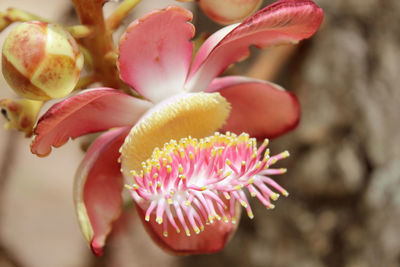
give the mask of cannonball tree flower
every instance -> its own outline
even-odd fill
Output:
[[[100,256],[112,223],[121,213],[123,176],[135,200],[139,203],[136,207],[143,221],[155,214],[167,222],[166,229],[158,229],[160,218],[144,224],[151,235],[161,246],[170,251],[185,253],[204,253],[221,250],[237,226],[231,221],[239,218],[239,212],[233,212],[233,207],[247,202],[240,187],[248,186],[250,194],[257,194],[251,186],[264,195],[262,202],[267,206],[268,201],[277,197],[263,183],[268,183],[262,176],[285,171],[279,169],[269,173],[259,168],[272,164],[267,157],[262,156],[263,147],[258,150],[254,147],[255,141],[244,141],[247,137],[219,137],[203,139],[218,130],[236,133],[246,132],[255,137],[276,137],[292,129],[297,125],[299,117],[299,105],[295,96],[273,83],[236,76],[217,78],[229,65],[247,56],[250,44],[260,47],[297,42],[314,34],[321,22],[323,13],[312,1],[295,1],[287,0],[278,2],[261,10],[242,23],[226,27],[215,33],[203,44],[190,67],[193,45],[190,41],[194,34],[191,12],[179,7],[171,7],[153,12],[131,24],[120,40],[118,65],[122,79],[139,93],[144,99],[136,98],[110,88],[99,88],[85,91],[56,104],[48,110],[38,122],[35,132],[36,136],[31,147],[32,152],[40,156],[45,156],[51,152],[51,146],[59,147],[70,139],[89,133],[109,130],[99,137],[88,150],[76,174],[74,192],[76,209],[83,234],[96,254]],[[170,168],[154,162],[158,159],[164,162],[163,154],[174,153],[172,139],[176,140],[178,152],[188,156],[184,163],[173,157],[170,162],[171,171],[189,178],[193,190],[206,188],[201,195],[207,196],[203,210],[197,210],[197,216],[191,208],[188,214],[184,208],[169,212],[167,206],[152,202],[154,198],[161,199],[158,195],[167,196],[171,185],[184,189],[182,178],[166,182],[164,174]],[[242,175],[234,177],[222,170],[222,163],[205,165],[199,161],[191,163],[189,153],[196,149],[206,156],[216,154],[219,162],[225,161],[226,168]],[[201,224],[217,215],[227,217],[228,223],[216,220],[211,226],[205,225],[203,232],[189,236],[170,231],[176,225],[186,233],[188,229],[182,221],[191,225],[189,231],[198,232],[193,220],[201,230]],[[152,176],[158,167],[165,172],[156,174],[168,190],[155,196],[159,184],[156,179],[153,185],[140,184],[139,179],[145,179],[147,169]],[[213,167],[213,186],[207,187],[206,180],[189,174],[200,174]],[[216,195],[224,192],[237,201],[233,204]],[[268,179],[271,187],[285,195],[284,190]],[[197,143],[211,143],[209,150],[201,146],[193,146]],[[228,189],[235,184],[237,194],[232,195]],[[189,140],[192,147],[186,150],[185,140]],[[211,201],[216,201],[216,211],[211,209]],[[220,213],[225,206],[231,211],[224,214]],[[230,152],[230,146],[237,146],[236,153]],[[252,174],[262,177],[252,181]],[[284,153],[274,159],[285,157],[288,153]],[[226,178],[225,183],[216,180]],[[226,158],[229,153],[234,158]]]
[[[205,14],[211,19],[218,23],[225,25],[238,22],[243,20],[249,16],[257,10],[260,6],[263,1],[261,0],[196,0],[196,1]],[[183,2],[193,1],[194,0],[177,0]]]

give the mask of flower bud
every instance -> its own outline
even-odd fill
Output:
[[[79,78],[80,72],[83,66],[83,57],[75,40],[62,26],[58,25],[35,21],[23,23],[14,28],[7,37],[3,45],[2,54],[2,69],[5,79],[17,94],[25,98],[36,100],[47,100],[67,96],[74,88]]]
[[[4,127],[8,129],[14,128],[20,131],[24,132],[26,137],[31,137],[35,123],[40,110],[42,106],[43,102],[39,101],[32,100],[26,99],[13,100],[9,99],[2,99],[0,102],[1,113],[6,120]]]
[[[221,24],[225,25],[241,21],[248,17],[260,7],[262,0],[198,0],[199,5],[207,16],[213,20]]]

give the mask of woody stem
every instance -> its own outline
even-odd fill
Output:
[[[98,81],[102,83],[105,86],[116,88],[120,88],[123,87],[122,83],[119,77],[118,71],[115,64],[111,64],[110,60],[104,60],[104,56],[115,51],[115,49],[112,38],[112,31],[106,28],[103,12],[103,5],[106,0],[72,0],[81,23],[81,24],[91,28],[93,34],[81,39],[80,41],[84,47],[86,47],[91,55],[93,62],[93,70],[96,75]]]

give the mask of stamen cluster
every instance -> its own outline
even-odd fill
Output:
[[[132,185],[126,185],[135,201],[146,211],[144,220],[149,221],[152,214],[156,215],[156,223],[163,224],[164,236],[168,236],[167,227],[170,223],[179,234],[181,227],[185,230],[187,236],[191,236],[189,226],[197,234],[204,229],[204,224],[213,223],[215,219],[229,222],[228,217],[236,224],[235,211],[236,203],[240,203],[246,210],[249,217],[253,219],[254,215],[244,191],[245,187],[252,197],[258,198],[267,209],[275,208],[270,200],[277,200],[280,195],[269,188],[274,189],[286,197],[289,193],[268,176],[286,173],[286,169],[271,169],[270,167],[278,161],[289,156],[287,150],[270,158],[267,138],[257,150],[257,140],[244,133],[238,136],[230,133],[225,134],[215,133],[215,135],[203,139],[183,138],[178,142],[173,140],[165,144],[162,150],[156,148],[150,159],[142,163],[142,170],[138,173],[132,170],[133,181]]]

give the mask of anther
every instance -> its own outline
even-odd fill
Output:
[[[238,184],[240,185],[236,185],[234,188],[237,190],[241,190],[243,188],[243,184]]]
[[[167,165],[166,169],[167,167],[167,173],[171,173],[172,172],[172,168],[171,165]]]
[[[288,197],[289,195],[288,191],[284,190],[281,192],[285,197]]]
[[[186,229],[185,232],[188,237],[190,237],[191,236],[190,231],[189,229]]]
[[[266,145],[267,147],[269,143],[269,139],[264,139],[262,146],[266,147]]]
[[[253,219],[254,218],[254,214],[250,211],[248,211],[247,214],[250,219]]]
[[[278,200],[280,195],[276,193],[271,193],[270,198],[275,201]]]
[[[286,158],[290,156],[290,155],[289,151],[285,150],[287,151],[282,152],[281,156],[282,154],[282,158]]]
[[[224,197],[228,200],[232,199],[231,198],[230,195],[226,192],[223,192]]]
[[[232,171],[227,171],[224,175],[225,178],[230,176],[232,173]]]

